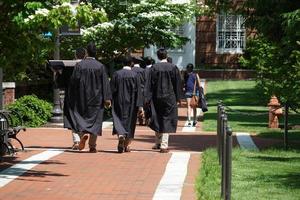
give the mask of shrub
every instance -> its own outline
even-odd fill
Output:
[[[242,66],[249,67],[256,69],[257,75],[257,86],[258,90],[262,92],[268,100],[270,96],[275,95],[279,98],[282,103],[288,102],[293,103],[300,103],[300,50],[294,50],[289,49],[285,50],[281,50],[286,46],[270,41],[263,37],[259,37],[248,41],[246,50],[244,55],[240,58],[240,62]],[[300,42],[298,46],[300,47]]]
[[[46,101],[39,99],[37,96],[33,95],[26,95],[18,99],[7,107],[8,110],[12,111],[13,118],[17,120],[14,121],[19,121],[16,119],[21,118],[25,126],[32,127],[36,127],[41,125],[47,122],[50,118],[51,117],[52,105]],[[18,113],[19,117],[17,115]]]

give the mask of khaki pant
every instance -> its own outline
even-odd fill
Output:
[[[160,145],[160,148],[163,149],[167,149],[168,147],[169,138],[169,134],[167,133],[157,133],[156,131],[155,136],[156,136],[155,140],[155,144],[157,145]]]

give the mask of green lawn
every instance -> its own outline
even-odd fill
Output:
[[[257,135],[260,137],[266,138],[283,139],[283,130],[270,130],[265,132],[261,132]],[[300,130],[288,130],[288,140],[296,140],[300,141]]]
[[[289,151],[275,150],[268,150],[260,152],[243,151],[239,149],[234,149],[233,153],[232,172],[232,199],[235,200],[283,200],[298,200],[300,197],[300,151],[293,150]],[[220,195],[220,167],[218,164],[217,153],[215,149],[210,149],[205,151],[202,157],[202,164],[196,185],[199,200],[212,200],[219,199]]]
[[[269,132],[268,125],[268,109],[266,100],[262,100],[260,95],[257,92],[255,88],[255,81],[248,80],[236,81],[207,81],[206,96],[208,101],[209,107],[209,111],[205,113],[204,118],[203,126],[203,130],[208,131],[216,131],[216,120],[217,104],[218,100],[222,100],[224,104],[233,110],[226,109],[230,125],[233,131],[241,131],[253,133],[265,132]],[[300,124],[300,114],[291,113],[289,119],[290,124]],[[282,119],[279,120],[283,123]]]
[[[300,198],[300,132],[299,130],[289,130],[288,138],[290,143],[289,150],[285,151],[280,147],[277,146],[272,149],[261,151],[244,151],[237,149],[233,149],[232,190],[232,199],[241,200],[282,200],[295,200]],[[228,108],[226,109],[230,126],[234,132],[239,131],[255,133],[260,137],[283,139],[283,130],[268,129],[268,112],[267,101],[261,99],[256,90],[254,81],[208,81],[206,90],[207,92],[206,96],[209,104],[209,110],[204,116],[203,129],[207,131],[216,131],[216,109],[218,100],[222,100]],[[198,199],[205,200],[211,200],[220,199],[220,178],[221,174],[218,162],[217,153],[215,149],[208,149],[202,155],[202,159],[200,171],[197,181],[196,186],[198,194]],[[293,125],[300,124],[300,115],[292,112],[289,115],[289,125]],[[281,126],[283,122],[282,116],[280,122]]]

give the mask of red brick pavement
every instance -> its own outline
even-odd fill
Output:
[[[62,200],[78,200],[82,199],[91,200],[119,200],[123,199],[132,200],[148,200],[152,198],[156,188],[164,172],[166,165],[170,158],[171,154],[161,154],[151,149],[154,142],[154,136],[153,131],[144,126],[137,126],[136,135],[135,139],[132,145],[133,152],[121,154],[116,153],[116,148],[117,142],[116,137],[111,135],[111,129],[104,129],[102,137],[98,137],[97,144],[98,153],[93,154],[87,153],[88,148],[82,152],[72,151],[70,148],[72,144],[71,135],[70,131],[60,128],[45,128],[29,129],[25,132],[20,133],[19,136],[23,142],[27,150],[24,152],[20,152],[14,157],[5,157],[4,161],[0,165],[0,176],[2,170],[23,160],[33,155],[49,149],[61,149],[65,152],[58,155],[36,166],[15,180],[0,189],[0,199],[11,200],[45,200],[49,199]],[[196,132],[181,132],[185,122],[186,109],[182,108],[179,111],[179,121],[177,133],[170,136],[170,152],[187,151],[192,153],[189,161],[188,172],[183,187],[181,200],[192,200],[196,199],[194,188],[195,179],[199,170],[201,158],[201,152],[207,148],[216,146],[216,140],[215,133],[205,133],[201,132],[201,123],[197,124]],[[255,137],[254,141],[260,146],[265,147],[267,143]],[[234,145],[237,145],[235,138],[234,139]]]
[[[132,200],[136,199],[141,200],[145,200],[152,199],[156,188],[161,178],[164,173],[165,167],[170,158],[171,154],[161,154],[151,149],[154,142],[154,136],[153,131],[144,126],[138,126],[135,140],[132,145],[133,152],[121,154],[116,153],[116,148],[117,142],[116,137],[111,135],[111,129],[104,129],[102,137],[98,137],[97,144],[98,153],[93,154],[87,153],[88,147],[82,152],[72,151],[70,148],[72,144],[71,135],[70,131],[60,128],[45,128],[29,129],[25,132],[20,133],[19,137],[23,142],[27,151],[18,153],[15,157],[6,157],[0,165],[0,171],[27,158],[33,155],[49,149],[61,149],[65,152],[38,165],[0,189],[0,200],[4,199],[9,200],[36,200],[44,199],[67,200],[87,199],[90,200],[97,199],[112,200],[125,199]],[[170,136],[170,148],[171,152],[184,151],[188,151],[192,153],[189,162],[188,171],[182,192],[182,200],[191,200],[196,199],[194,188],[194,184],[200,163],[200,152],[207,148],[215,145],[215,136],[211,134],[204,135],[200,133],[200,127],[198,123],[196,132],[187,133],[182,131],[185,122],[184,118],[186,111],[180,108],[180,119],[177,133]]]

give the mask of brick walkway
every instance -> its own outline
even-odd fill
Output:
[[[207,148],[215,145],[215,136],[212,134],[200,134],[201,124],[197,125],[196,132],[181,132],[185,122],[186,109],[180,108],[180,119],[177,133],[170,136],[170,147],[171,153],[165,154],[161,154],[151,149],[154,142],[154,134],[148,127],[142,126],[137,126],[136,137],[132,145],[133,152],[121,154],[116,153],[117,138],[111,135],[111,128],[105,129],[102,137],[98,137],[97,148],[99,152],[95,154],[90,154],[85,151],[81,152],[73,151],[69,148],[72,144],[71,137],[71,133],[67,130],[60,128],[45,128],[29,129],[25,132],[19,135],[25,146],[26,152],[20,152],[14,157],[5,157],[4,161],[0,165],[0,175],[3,175],[2,170],[32,156],[47,150],[51,150],[59,149],[64,152],[45,161],[29,170],[21,176],[6,185],[0,189],[0,199],[13,200],[39,200],[41,199],[70,200],[84,199],[89,200],[118,200],[125,199],[132,200],[136,199],[141,200],[151,200],[164,172],[167,164],[173,152],[190,152],[191,154],[188,166],[188,171],[184,183],[182,191],[181,199],[186,200],[192,200],[197,198],[194,189],[194,182],[199,169],[201,157],[200,152]]]
[[[161,154],[151,149],[154,142],[154,133],[147,126],[137,126],[135,139],[132,145],[133,152],[129,153],[119,154],[116,152],[117,138],[111,135],[111,128],[107,128],[103,130],[103,136],[98,138],[97,145],[98,153],[91,154],[87,152],[88,149],[80,152],[71,150],[72,141],[70,131],[60,128],[43,128],[29,129],[25,132],[19,133],[19,138],[23,141],[26,151],[20,152],[14,157],[5,157],[3,162],[0,165],[0,176],[7,175],[4,170],[21,162],[28,164],[35,164],[24,160],[42,152],[55,151],[60,150],[57,155],[37,165],[2,187],[0,182],[0,200],[41,200],[82,200],[151,200],[162,177],[165,171],[166,166],[173,153],[180,152],[190,152],[190,157],[187,168],[187,174],[184,181],[181,196],[181,200],[196,200],[196,194],[194,189],[195,179],[199,170],[201,159],[201,152],[207,148],[216,146],[216,137],[215,133],[205,133],[201,131],[201,123],[198,123],[195,132],[187,132],[183,131],[186,118],[186,108],[180,108],[179,113],[179,122],[177,133],[170,136],[170,147],[171,152],[167,154]],[[259,148],[264,148],[280,141],[251,137]],[[21,173],[22,169],[15,168],[14,173]],[[236,146],[237,142],[235,136],[232,143]]]

